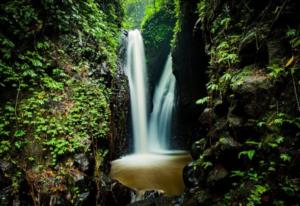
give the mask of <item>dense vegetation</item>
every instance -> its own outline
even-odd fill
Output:
[[[299,19],[296,14],[299,4],[295,1],[268,1],[264,2],[252,1],[244,1],[231,3],[223,1],[215,2],[202,0],[198,3],[197,11],[200,17],[194,26],[201,28],[206,52],[209,57],[207,95],[196,102],[200,105],[205,105],[205,109],[200,118],[201,122],[202,133],[206,137],[200,139],[194,146],[196,153],[194,166],[200,187],[192,192],[197,196],[202,196],[201,203],[208,205],[299,205],[299,143],[298,138],[300,126],[299,121],[299,86],[300,74],[298,61],[299,57]]]
[[[178,84],[180,136],[188,141],[198,139],[192,148],[192,155],[195,161],[186,167],[184,175],[186,185],[189,189],[181,203],[186,205],[298,205],[300,198],[298,194],[300,189],[299,178],[299,111],[299,86],[300,82],[299,59],[299,19],[296,14],[300,4],[295,1],[238,1],[230,2],[201,0],[197,2],[178,1],[174,1],[175,9],[174,13],[177,20],[172,43],[174,70]],[[144,24],[145,38],[151,39],[149,48],[155,48],[158,42],[155,36],[164,36],[164,32],[157,29],[149,28]],[[168,10],[164,9],[163,13],[168,14]]]
[[[123,13],[120,2],[116,1],[40,1],[21,0],[23,1],[5,1],[0,4],[1,15],[0,20],[1,29],[0,38],[1,45],[0,76],[1,103],[0,114],[0,143],[1,169],[0,180],[1,194],[0,205],[10,204],[11,198],[19,202],[31,200],[20,204],[39,205],[47,202],[41,194],[70,193],[66,201],[78,204],[88,198],[79,195],[89,190],[89,186],[81,187],[75,181],[76,177],[84,172],[89,173],[93,180],[93,169],[96,176],[108,149],[107,145],[108,139],[111,135],[110,128],[110,101],[112,94],[111,88],[117,67],[117,59],[118,39]],[[81,168],[77,166],[73,154],[82,154],[87,158],[93,158],[96,163],[96,168]],[[23,198],[28,194],[32,196]]]

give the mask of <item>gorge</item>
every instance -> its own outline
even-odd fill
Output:
[[[112,168],[110,176],[124,184],[139,191],[156,190],[160,190],[162,194],[173,195],[178,195],[184,191],[184,186],[182,178],[182,172],[183,168],[191,159],[187,152],[171,150],[169,144],[173,120],[172,118],[175,107],[175,78],[172,72],[172,60],[170,54],[164,67],[162,74],[154,92],[153,103],[153,108],[151,112],[146,112],[149,107],[149,90],[147,82],[147,70],[145,62],[144,45],[142,37],[138,30],[128,31],[127,61],[126,59],[126,74],[129,80],[131,103],[131,116],[133,128],[134,154],[126,156],[112,162]]]
[[[63,0],[2,0],[0,4],[0,206],[7,206],[204,206],[299,206],[300,198],[300,65],[300,0],[192,0],[91,0],[85,1]]]

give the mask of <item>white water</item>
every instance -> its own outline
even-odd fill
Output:
[[[134,31],[129,31],[128,36],[127,59],[126,71],[129,81],[130,92],[131,102],[131,113],[133,129],[134,147],[134,153],[147,153],[147,137],[148,133],[147,128],[147,83],[146,77],[147,73],[145,61],[145,57],[143,41],[141,34],[138,30],[132,30]]]
[[[160,80],[155,89],[153,101],[153,110],[150,115],[149,126],[147,119],[147,90],[148,90],[146,78],[147,72],[145,64],[145,57],[142,36],[138,30],[129,31],[128,37],[127,60],[126,73],[128,77],[129,81],[131,101],[131,110],[134,144],[134,154],[126,156],[112,162],[111,177],[136,190],[138,194],[143,194],[144,191],[156,189],[161,191],[167,195],[180,195],[185,189],[182,177],[182,171],[185,165],[192,160],[186,152],[170,150],[168,140],[171,134],[171,125],[174,106],[175,78],[172,72],[172,60],[170,55],[168,59]]]
[[[169,140],[171,136],[172,122],[172,118],[174,110],[175,100],[174,101],[175,93],[175,87],[176,81],[175,77],[172,73],[172,60],[171,55],[169,55],[160,79],[154,91],[153,104],[153,109],[150,115],[149,123],[147,120],[147,98],[148,94],[147,75],[147,70],[145,62],[145,56],[142,36],[138,30],[129,31],[128,36],[127,59],[126,71],[129,81],[131,101],[131,111],[133,131],[134,147],[134,153],[163,152],[169,150]]]
[[[151,113],[149,124],[149,151],[165,151],[169,149],[169,141],[171,136],[172,124],[172,119],[174,111],[175,105],[175,87],[176,81],[175,77],[172,72],[172,59],[171,55],[169,55],[161,77],[159,82],[155,89],[153,101],[153,110]]]

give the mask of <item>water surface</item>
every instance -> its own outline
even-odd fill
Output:
[[[166,195],[177,195],[181,194],[184,190],[184,185],[182,177],[182,171],[184,167],[187,163],[191,161],[191,158],[189,154],[181,152],[170,152],[167,154],[138,154],[126,156],[120,159],[116,160],[112,162],[112,168],[110,176],[114,179],[118,180],[123,184],[139,191],[148,190],[150,189],[163,190]]]

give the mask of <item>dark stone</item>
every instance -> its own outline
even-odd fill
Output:
[[[6,187],[2,189],[1,187],[0,192],[0,205],[3,206],[7,206],[11,205],[10,203],[12,202],[13,198],[12,193],[13,195],[13,189],[10,185],[9,187]]]
[[[270,81],[266,75],[266,74],[261,73],[257,72],[254,72],[248,75],[245,75],[242,79],[243,82],[239,87],[233,88],[234,92],[241,94],[250,94],[248,93],[254,94],[258,91],[264,90],[263,91],[270,89],[271,85]]]
[[[217,116],[225,116],[228,112],[228,108],[229,106],[227,101],[221,100],[219,100],[215,102],[214,105],[214,111]]]
[[[8,177],[6,177],[5,173],[10,173],[10,172],[12,169],[12,164],[6,161],[2,160],[0,160],[0,190],[4,188],[9,186],[11,182]]]
[[[228,172],[223,166],[219,164],[220,165],[216,165],[209,173],[207,178],[207,182],[210,184],[213,184],[218,181],[223,179],[223,178],[227,177],[229,173]]]
[[[185,197],[185,198],[182,204],[184,206],[200,206],[198,205],[205,206],[211,206],[211,195],[209,191],[207,190],[202,189],[198,187],[194,189],[195,190],[191,192],[191,196]]]
[[[269,105],[269,100],[270,102],[272,96],[271,94],[273,85],[268,77],[264,72],[260,71],[251,71],[249,74],[242,76],[240,80],[237,79],[237,81],[242,81],[242,84],[236,87],[232,87],[233,92],[235,94],[231,101],[231,106],[229,109],[229,116],[230,124],[234,126],[236,125],[240,125],[241,121],[240,117],[247,118],[258,118],[264,111],[268,109]]]
[[[205,108],[201,114],[199,120],[202,123],[200,124],[210,125],[212,121],[212,120],[216,118],[216,115],[213,109],[211,108]]]
[[[224,137],[220,139],[217,145],[217,147],[219,147],[221,151],[230,150],[234,150],[239,149],[242,145],[238,142],[232,138],[230,137]]]
[[[241,127],[243,123],[243,119],[240,117],[236,115],[234,115],[231,113],[229,113],[227,118],[229,126],[234,128]]]
[[[132,189],[126,186],[115,180],[114,179],[111,185],[111,189],[116,205],[126,205],[132,202],[132,201],[136,194],[136,192]]]
[[[192,146],[191,153],[191,155],[194,160],[198,159],[205,149],[207,144],[207,140],[205,138],[201,138],[200,140],[195,142]]]
[[[51,195],[50,198],[49,205],[56,206],[71,206],[72,204],[63,197],[60,195]]]
[[[286,42],[276,39],[271,39],[270,41],[269,39],[267,43],[268,47],[269,59],[270,65],[275,64],[282,64],[282,59],[285,58],[285,57],[288,52],[288,42]]]
[[[176,206],[183,205],[179,202],[179,198],[177,197],[173,197],[161,196],[153,199],[149,199],[138,201],[134,203],[127,205],[130,206]]]
[[[128,147],[129,143],[128,142],[131,136],[128,134],[130,130],[130,120],[129,116],[130,100],[129,88],[127,76],[125,74],[125,70],[124,66],[126,62],[127,38],[126,35],[122,35],[119,49],[117,69],[112,82],[112,93],[110,102],[111,118],[111,129],[112,135],[110,141],[110,145],[104,148],[110,148],[110,154],[112,159],[116,159],[124,154],[128,153]]]
[[[190,1],[180,0],[179,3],[180,16],[177,17],[180,19],[180,30],[177,34],[176,39],[175,46],[172,53],[173,61],[173,68],[177,83],[178,106],[177,115],[178,125],[176,133],[182,138],[192,140],[200,133],[197,129],[199,125],[197,123],[199,116],[204,108],[194,103],[201,98],[207,96],[206,86],[207,80],[207,73],[208,57],[205,52],[205,47],[203,37],[203,33],[198,22],[199,17],[196,11],[198,2],[196,1]],[[188,146],[191,146],[192,141],[188,142]]]
[[[263,37],[257,37],[257,31],[253,31],[251,30],[247,36],[242,40],[239,49],[239,54],[240,66],[243,67],[249,65],[255,64],[256,65],[264,66],[268,64],[268,48],[266,44],[262,42]]]
[[[150,199],[157,198],[164,195],[164,191],[156,190],[148,190],[144,192],[144,199]]]
[[[75,166],[79,168],[81,171],[85,172],[89,170],[91,166],[89,160],[85,154],[81,153],[82,154],[75,154],[74,157]]]
[[[183,179],[184,183],[187,188],[193,188],[199,186],[201,178],[202,175],[202,177],[204,176],[202,170],[201,170],[197,167],[194,166],[195,162],[191,162],[186,166],[184,167],[183,172]]]
[[[91,195],[91,193],[89,192],[82,192],[84,193],[80,193],[77,197],[77,200],[75,204],[73,205],[77,206],[81,206],[84,205],[88,206],[90,205],[89,203]]]
[[[72,179],[72,183],[74,183],[76,187],[83,188],[84,188],[88,187],[89,183],[87,176],[83,173],[79,171],[74,171],[74,173],[73,171],[71,175]]]

